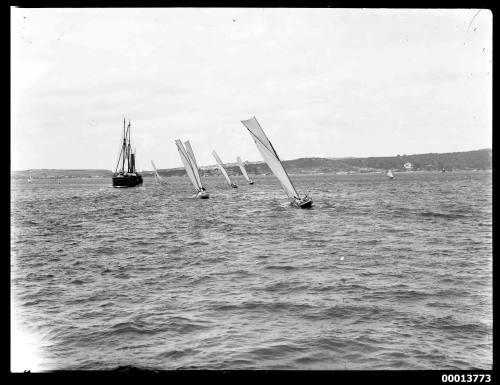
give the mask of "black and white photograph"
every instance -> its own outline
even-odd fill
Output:
[[[10,56],[10,373],[28,373],[146,371],[324,371],[353,373],[363,371],[493,371],[492,132],[492,81],[493,11],[481,8],[109,7],[10,7]],[[460,381],[443,374],[442,383]]]

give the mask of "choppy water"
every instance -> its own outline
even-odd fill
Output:
[[[380,174],[292,176],[299,189],[306,186],[315,203],[311,211],[290,207],[274,176],[256,177],[253,187],[236,178],[239,189],[228,189],[221,177],[205,178],[211,197],[207,200],[191,199],[192,189],[186,177],[166,178],[167,186],[157,186],[147,177],[143,186],[130,189],[112,189],[108,179],[68,179],[59,184],[48,181],[12,181],[11,236],[11,283],[15,314],[24,328],[39,336],[44,369],[110,369],[125,365],[159,369],[197,368],[210,369],[492,369],[492,191],[491,172],[414,173],[398,173],[393,181]]]

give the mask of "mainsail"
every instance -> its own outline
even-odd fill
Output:
[[[255,117],[244,121],[241,121],[250,133],[258,149],[271,170],[279,180],[288,196],[292,198],[300,199],[298,194],[271,143],[257,121]]]
[[[212,153],[217,163],[217,165],[221,172],[224,176],[229,185],[232,186],[231,181],[226,171],[223,166],[223,163],[216,152],[215,153],[215,149]]]
[[[201,187],[202,186],[201,179],[199,173],[199,169],[192,148],[189,141],[185,141],[184,143],[189,158],[195,170],[194,174],[197,180],[197,184]]]
[[[200,179],[197,168],[194,163],[194,154],[193,157],[193,161],[186,151],[181,141],[178,138],[175,142],[177,146],[180,156],[186,170],[188,176],[195,188],[200,191],[202,187]]]
[[[244,167],[244,165],[240,157],[238,155],[237,160],[238,164],[242,173],[247,181],[247,182],[251,182],[251,181]]]
[[[394,177],[391,170],[388,170],[388,171],[386,175],[390,178],[394,178]]]
[[[159,183],[163,181],[163,179],[159,174],[153,161],[151,159],[151,163],[154,169],[155,174],[155,178],[158,184]]]

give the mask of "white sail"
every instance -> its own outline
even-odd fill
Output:
[[[244,165],[240,157],[237,157],[237,161],[241,171],[247,181],[247,182],[251,182],[247,173],[244,167]]]
[[[163,179],[159,174],[157,170],[153,161],[151,159],[151,163],[154,169],[155,174],[155,178],[158,184],[159,183],[163,181]]]
[[[185,141],[184,144],[189,158],[194,168],[194,174],[197,180],[197,182],[200,187],[202,186],[201,179],[199,173],[199,169],[191,146],[189,141]]]
[[[299,199],[299,195],[292,183],[271,143],[260,126],[255,117],[241,122],[249,131],[258,149],[271,170],[281,183],[285,191],[290,198],[295,198]]]
[[[215,151],[215,149],[212,153],[217,163],[217,165],[221,172],[224,176],[230,186],[232,186],[231,183],[231,181],[226,171],[223,166],[223,163]]]
[[[193,164],[182,143],[178,138],[175,142],[177,146],[180,156],[186,170],[188,176],[194,186],[197,190],[201,190],[202,185],[198,182],[197,175],[199,179],[197,167],[196,169]]]
[[[388,170],[387,174],[386,174],[389,178],[393,178],[394,177],[391,170]]]

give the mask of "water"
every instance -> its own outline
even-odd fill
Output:
[[[315,203],[310,211],[290,207],[274,176],[251,177],[256,181],[252,187],[237,177],[238,189],[229,189],[222,177],[205,178],[210,200],[191,199],[193,192],[187,177],[166,178],[166,186],[157,186],[152,179],[146,178],[143,186],[130,189],[112,189],[108,179],[67,179],[58,184],[51,181],[12,181],[11,283],[15,314],[21,327],[38,336],[41,369],[112,369],[123,365],[159,369],[199,368],[204,369],[329,369],[333,370],[424,369],[492,369],[492,181],[490,172],[397,173],[392,181],[382,174],[291,176],[299,190],[306,186]]]

